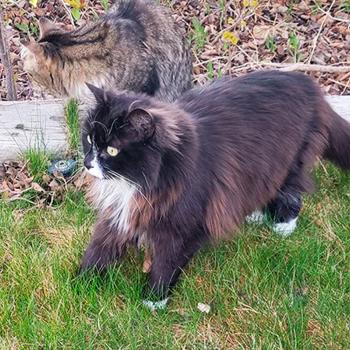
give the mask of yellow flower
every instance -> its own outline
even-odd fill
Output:
[[[253,8],[257,6],[258,4],[258,0],[243,0],[242,3],[244,7],[249,7]]]
[[[230,32],[224,32],[223,34],[223,38],[225,41],[229,41],[232,45],[237,45],[237,44],[239,40],[239,39],[234,33]]]
[[[80,9],[84,8],[85,4],[85,0],[65,0],[63,1],[72,7],[72,8],[76,9]]]
[[[245,28],[247,26],[247,22],[245,20],[241,20],[240,24],[241,28]]]
[[[229,17],[227,21],[227,22],[229,25],[233,25],[234,23],[234,19],[231,17]]]
[[[29,0],[29,3],[35,8],[36,8],[38,4],[38,0]]]

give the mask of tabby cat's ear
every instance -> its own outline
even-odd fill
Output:
[[[131,126],[136,132],[140,141],[143,140],[150,138],[154,133],[155,129],[155,126],[154,119],[150,112],[144,109],[140,108],[134,108],[136,109],[130,111],[127,116],[126,118],[128,122],[129,122]]]
[[[22,39],[20,40],[20,44],[25,47],[32,52],[37,55],[41,53],[42,51],[42,49],[39,43],[36,42],[32,36],[29,36],[28,39]]]
[[[86,83],[86,84],[89,89],[93,94],[97,102],[102,103],[108,102],[107,101],[107,96],[106,91],[93,85],[89,83]]]
[[[54,32],[62,31],[61,30],[55,23],[44,17],[41,17],[39,20],[39,29],[40,33],[39,40],[41,40],[50,34]]]

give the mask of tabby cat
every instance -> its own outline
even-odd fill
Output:
[[[93,268],[102,271],[120,259],[128,245],[146,242],[152,253],[149,286],[164,301],[159,304],[146,303],[150,306],[164,306],[169,292],[176,282],[182,270],[193,256],[203,245],[232,233],[244,222],[246,216],[257,209],[266,211],[280,224],[288,224],[296,219],[300,211],[302,193],[311,191],[313,186],[311,171],[319,157],[323,157],[350,171],[350,125],[331,109],[318,86],[308,77],[300,73],[267,71],[254,73],[235,79],[225,78],[202,88],[191,89],[171,105],[141,94],[113,93],[91,86],[98,105],[92,110],[84,125],[83,144],[85,155],[85,166],[95,179],[89,195],[98,212],[98,219],[89,245],[81,262],[81,272]]]
[[[84,83],[88,82],[103,88],[114,88],[144,93],[165,101],[172,101],[191,87],[191,79],[192,61],[189,46],[179,25],[175,23],[167,9],[149,0],[124,0],[115,2],[108,14],[95,22],[86,24],[73,31],[65,31],[47,19],[41,18],[39,22],[40,36],[38,43],[31,39],[22,43],[24,47],[22,54],[24,62],[24,69],[29,72],[35,82],[46,91],[55,96],[84,97],[89,91]]]

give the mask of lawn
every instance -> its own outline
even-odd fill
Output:
[[[69,192],[63,203],[52,209],[37,209],[22,201],[0,203],[0,349],[7,349],[277,349],[347,349],[349,344],[350,316],[350,225],[348,210],[350,203],[350,176],[329,165],[318,169],[317,175],[319,191],[306,199],[298,230],[290,238],[282,238],[272,233],[268,226],[246,225],[231,241],[201,252],[185,271],[167,310],[153,313],[142,306],[141,292],[147,277],[141,272],[142,258],[132,251],[122,264],[113,268],[102,278],[95,275],[76,277],[76,271],[80,257],[88,241],[94,219],[94,215],[80,192]],[[201,313],[196,307],[201,302],[212,306],[209,314]]]

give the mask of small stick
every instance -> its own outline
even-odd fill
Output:
[[[302,71],[311,72],[334,73],[345,73],[350,72],[350,65],[344,66],[338,66],[311,64],[298,63],[292,64],[282,63],[264,62],[260,62],[255,65],[269,67],[278,68],[284,71]]]
[[[2,11],[0,11],[0,58],[3,63],[5,72],[7,91],[7,99],[11,101],[12,100],[17,100],[17,97],[15,83],[13,77],[13,70],[9,55],[9,50],[7,44],[6,37],[5,28],[3,20]]]
[[[317,34],[313,41],[313,45],[311,53],[308,60],[308,64],[309,62],[310,64],[313,57],[314,53],[316,49],[317,43],[324,26],[325,23],[327,19],[327,14],[330,15],[330,12],[334,5],[335,1],[336,0],[333,0],[333,1],[330,6],[321,24]]]

